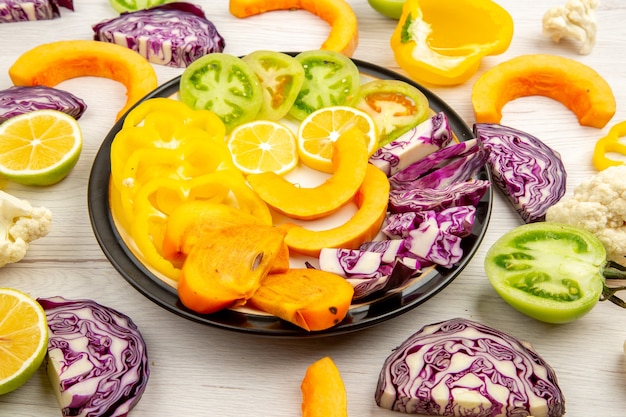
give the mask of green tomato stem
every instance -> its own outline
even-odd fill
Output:
[[[604,269],[603,274],[606,280],[626,280],[626,267],[613,261],[608,261]],[[626,309],[626,302],[615,295],[616,292],[626,290],[626,286],[608,287],[605,283],[600,301],[610,301],[616,305]]]

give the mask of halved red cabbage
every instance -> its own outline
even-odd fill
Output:
[[[215,26],[206,16],[200,7],[190,3],[182,2],[175,2],[136,11],[123,13],[118,17],[101,22],[92,26],[95,40],[117,44],[128,48],[137,52],[152,63],[173,67],[183,68],[202,56],[215,52],[222,52],[225,47],[224,38],[220,35]]]
[[[566,184],[567,174],[559,154],[533,135],[516,129],[498,124],[479,123],[474,125],[473,129],[476,136],[481,139],[485,147],[489,149],[490,153],[487,163],[493,177],[494,183],[507,198],[525,222],[530,223],[544,220],[547,209],[560,200],[566,191]]]
[[[146,345],[143,338],[134,322],[126,315],[109,307],[103,306],[92,300],[69,300],[58,296],[49,298],[41,298],[37,300],[45,310],[49,328],[49,337],[47,363],[47,371],[63,415],[67,416],[96,417],[124,417],[139,401],[148,383],[149,369]]]
[[[375,393],[375,401],[380,407],[400,412],[425,415],[475,417],[562,417],[565,412],[565,401],[554,370],[527,344],[501,331],[464,318],[456,318],[425,326],[402,343],[385,361],[381,371]]]
[[[439,112],[410,130],[406,133],[387,144],[377,149],[368,161],[390,176],[437,150],[446,146],[452,141],[452,133],[447,116],[443,112]]]
[[[73,0],[0,0],[0,23],[7,23],[25,21],[48,20],[60,17],[59,7],[63,7],[73,11]]]
[[[77,119],[79,119],[85,111],[87,107],[86,102],[67,91],[45,86],[15,86],[0,91],[0,124],[11,117],[30,112],[34,110],[49,109],[61,111]]]

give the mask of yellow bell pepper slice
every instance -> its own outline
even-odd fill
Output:
[[[511,15],[496,3],[490,0],[407,0],[404,5],[401,16],[391,38],[390,43],[397,63],[416,81],[435,85],[456,85],[464,83],[476,73],[484,56],[501,54],[507,50],[513,37],[514,24]]]
[[[626,160],[618,160],[612,159],[607,156],[608,153],[616,153],[626,156],[626,144],[620,142],[620,138],[625,137],[626,135],[626,121],[623,121],[612,126],[606,136],[603,137],[598,140],[595,146],[593,156],[593,163],[596,169],[600,171],[612,166],[622,165]]]

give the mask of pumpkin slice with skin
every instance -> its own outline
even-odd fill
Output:
[[[345,223],[334,228],[323,230],[313,230],[302,226],[288,223],[277,226],[287,230],[285,241],[291,251],[317,258],[322,248],[356,248],[361,244],[367,241],[373,240],[378,233],[385,218],[388,203],[390,186],[386,175],[379,169],[372,165],[368,164],[365,178],[354,199],[359,210]]]
[[[39,45],[27,51],[20,56],[9,69],[9,75],[15,86],[30,86],[43,85],[51,88],[68,79],[85,76],[90,76],[106,78],[122,83],[127,88],[127,100],[124,106],[117,114],[117,119],[121,118],[132,106],[158,86],[158,80],[155,70],[147,60],[135,51],[116,44],[91,40],[63,40]]]
[[[340,136],[334,144],[332,161],[333,165],[333,173],[325,182],[316,187],[300,187],[281,176],[271,172],[249,175],[247,177],[248,182],[252,188],[266,203],[277,211],[291,218],[307,220],[318,219],[332,214],[351,201],[364,180],[368,164],[368,152],[363,132],[356,127],[348,130]]]
[[[239,18],[243,18],[271,11],[282,10],[305,10],[317,16],[327,22],[331,27],[330,33],[320,49],[337,51],[349,57],[352,56],[358,45],[358,23],[356,15],[349,4],[344,0],[274,0],[270,1],[264,0],[230,0],[229,10],[232,15]]]
[[[263,279],[269,272],[273,263],[282,250],[285,232],[275,227],[264,225],[238,225],[213,230],[193,246],[183,265],[177,289],[179,298],[183,305],[191,310],[201,314],[209,314],[228,308],[243,305],[259,287]]]
[[[574,113],[582,126],[602,128],[609,122],[616,112],[616,102],[611,87],[601,75],[588,66],[569,58],[546,54],[530,54],[516,57],[499,64],[482,74],[473,86],[472,101],[476,123],[500,123],[503,108],[509,101],[522,97],[537,95],[546,97],[559,101]]]
[[[291,268],[283,273],[269,274],[263,279],[261,285],[249,300],[249,305],[294,324],[308,331],[319,331],[328,329],[340,323],[346,317],[355,291],[345,278],[330,272],[309,268]]]
[[[339,370],[333,360],[328,356],[318,360],[309,366],[301,383],[302,401],[302,417],[347,417],[347,393]]]

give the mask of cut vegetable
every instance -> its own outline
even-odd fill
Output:
[[[223,309],[243,305],[257,290],[268,273],[274,261],[283,248],[284,231],[276,227],[260,225],[251,226],[246,224],[216,229],[208,233],[192,247],[184,263],[178,286],[178,294],[181,301],[187,308],[201,314],[214,313]]]
[[[522,416],[545,417],[562,417],[565,412],[565,402],[554,369],[527,344],[499,330],[462,318],[457,318],[425,326],[407,339],[385,360],[375,393],[376,402],[380,407],[407,413],[427,415],[463,417],[515,417]]]
[[[562,198],[566,191],[567,172],[559,154],[533,135],[513,128],[496,124],[476,123],[473,129],[475,134],[481,141],[484,147],[490,151],[487,163],[493,177],[494,183],[507,198],[525,222],[543,221],[547,210]]]
[[[37,299],[46,312],[50,334],[49,338],[47,372],[63,416],[91,417],[126,416],[141,398],[146,388],[150,373],[146,344],[136,325],[130,317],[116,310],[99,304],[92,300],[69,300],[59,296]]]
[[[315,269],[303,268],[291,268],[285,272],[267,275],[249,300],[249,304],[261,310],[276,316],[308,331],[320,331],[328,329],[340,323],[346,316],[350,306],[354,292],[353,287],[342,277],[336,274]]]
[[[206,16],[200,7],[190,3],[182,2],[173,2],[140,10],[123,13],[119,16],[93,25],[94,39],[98,41],[113,43],[130,49],[138,53],[150,62],[161,65],[183,68],[200,57],[213,52],[222,52],[225,47],[225,42],[215,26]]]
[[[9,118],[36,110],[56,110],[61,111],[77,119],[79,119],[85,111],[87,107],[85,101],[66,91],[50,87],[42,86],[15,86],[0,91],[0,124]]]
[[[319,49],[339,52],[347,56],[352,56],[358,44],[358,23],[356,15],[349,4],[344,0],[275,0],[271,1],[263,0],[230,0],[229,7],[230,13],[239,18],[244,18],[263,13],[276,10],[305,10],[325,20],[332,27],[329,36]]]
[[[77,77],[90,76],[109,78],[124,84],[127,89],[127,101],[116,117],[120,119],[135,103],[157,87],[158,82],[154,67],[138,53],[121,46],[103,42],[84,40],[70,40],[48,43],[39,45],[23,53],[13,64],[9,69],[10,78],[16,86],[30,86],[41,85],[52,87],[66,80]]]
[[[322,230],[315,230],[293,224],[285,224],[278,226],[287,230],[285,241],[291,250],[298,253],[314,257],[318,257],[322,248],[345,248],[354,249],[359,247],[362,243],[373,240],[378,233],[385,218],[389,195],[389,183],[384,173],[372,165],[368,164],[365,178],[353,200],[359,209],[346,223],[333,228]]]
[[[347,417],[347,393],[340,373],[337,367],[330,357],[325,357],[310,365],[307,369],[306,373],[301,385],[302,397],[302,417]]]
[[[574,113],[582,126],[602,128],[611,120],[616,111],[616,102],[611,87],[601,75],[585,64],[569,58],[545,54],[529,54],[515,57],[499,64],[482,74],[473,86],[472,101],[476,123],[500,123],[502,116],[502,109],[509,102],[517,98],[536,95],[544,96],[559,101]]]
[[[334,144],[333,158],[334,172],[326,181],[316,187],[302,187],[289,181],[283,177],[272,172],[249,175],[247,179],[251,187],[265,202],[276,210],[292,218],[309,220],[324,217],[335,212],[351,201],[360,187],[366,175],[368,154],[362,132],[356,127],[345,132]]]
[[[0,3],[0,23],[7,23],[25,21],[48,20],[60,17],[60,11],[59,7],[63,7],[73,11],[73,0],[32,0],[28,1],[18,0],[2,0]]]

